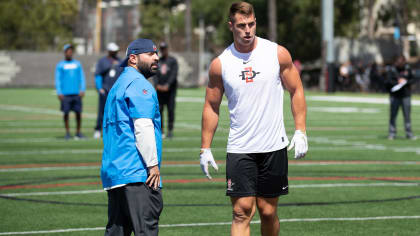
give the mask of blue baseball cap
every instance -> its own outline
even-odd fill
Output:
[[[157,48],[153,41],[149,39],[145,39],[139,38],[130,43],[126,51],[126,57],[122,62],[120,65],[120,67],[126,67],[128,64],[129,55],[131,54],[135,54],[135,55],[143,53],[154,52],[158,53],[157,52]]]
[[[63,47],[63,51],[65,52],[70,48],[71,48],[73,49],[73,45],[71,44],[65,44]]]

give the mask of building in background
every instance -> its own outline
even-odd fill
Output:
[[[126,48],[129,42],[130,42],[137,38],[141,29],[139,24],[140,20],[140,13],[139,8],[140,0],[96,0],[96,4],[95,1],[79,0],[79,20],[77,23],[74,41],[77,53],[82,55],[87,54],[99,53],[105,51],[106,44],[110,42],[115,42],[122,48]]]

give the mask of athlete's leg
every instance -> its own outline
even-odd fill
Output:
[[[76,130],[76,134],[80,134],[81,128],[81,119],[82,121],[81,117],[81,113],[79,112],[74,113],[76,114],[76,121],[77,125]]]
[[[277,209],[278,197],[273,198],[269,198],[257,197],[256,201],[261,221],[261,235],[264,236],[275,236],[279,235],[280,227],[279,219],[278,218],[277,213]]]
[[[70,133],[69,122],[69,113],[64,113],[64,114],[63,118],[66,132],[66,134],[69,134]]]
[[[163,135],[164,133],[164,113],[163,115],[165,102],[165,97],[163,92],[157,92],[158,99],[159,105],[159,109],[161,117],[161,129]]]
[[[99,93],[98,107],[98,111],[96,125],[95,130],[98,131],[102,131],[102,123],[103,121],[104,109],[107,97],[107,94],[103,94]]]
[[[390,99],[390,112],[389,131],[389,138],[395,138],[396,134],[396,120],[400,103],[400,99],[391,96]]]
[[[404,119],[404,123],[406,134],[407,137],[409,138],[413,136],[412,130],[411,127],[411,120],[410,116],[411,110],[411,97],[409,96],[407,97],[402,98],[402,108]]]
[[[233,216],[231,230],[231,236],[246,236],[250,235],[250,222],[255,213],[256,205],[256,201],[254,195],[249,197],[231,197],[232,206],[233,210]]]
[[[168,112],[168,137],[171,138],[173,134],[172,135],[173,131],[175,116],[175,106],[176,92],[176,88],[174,88],[169,91],[169,97],[167,106]]]

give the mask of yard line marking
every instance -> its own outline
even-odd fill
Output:
[[[411,219],[420,219],[420,216],[378,216],[374,217],[360,217],[338,218],[299,218],[279,219],[279,222],[283,223],[292,222],[310,222],[333,221],[361,221],[384,220],[388,220]],[[105,230],[105,227],[95,227],[91,228],[78,228],[60,229],[52,230],[32,231],[10,232],[0,232],[0,235],[23,235],[27,234],[56,233],[70,232],[93,231],[101,231]],[[166,228],[189,227],[212,226],[227,225],[231,225],[231,221],[227,222],[219,222],[197,223],[173,224],[162,224],[158,226],[161,228]],[[249,222],[252,224],[259,224],[262,223],[258,220]]]
[[[13,105],[8,105],[0,104],[0,110],[13,111],[23,112],[34,113],[44,114],[57,115],[63,115],[63,113],[62,112],[55,109],[41,108],[30,107]],[[97,119],[97,115],[92,113],[83,112],[83,118]]]
[[[95,189],[97,190],[87,190],[69,191],[65,191],[45,192],[36,192],[20,193],[16,193],[0,194],[0,196],[10,197],[25,196],[42,196],[61,195],[69,195],[84,194],[101,193],[105,193],[105,190],[101,190]]]
[[[63,138],[0,138],[0,143],[39,143],[64,142],[69,142]],[[174,137],[173,139],[168,142],[177,141],[197,141],[198,144],[201,141],[196,137]],[[89,141],[96,142],[102,142],[102,140],[100,139],[85,139],[87,140],[83,140],[83,142]],[[213,140],[226,140],[227,142],[227,137],[214,137]],[[59,129],[62,130],[62,128]]]
[[[317,146],[311,148],[311,150],[316,151],[335,151],[339,150],[352,151],[361,151],[365,150],[384,151],[390,151],[400,153],[412,153],[420,155],[420,147],[393,147],[391,148],[384,145],[372,144],[368,144],[364,142],[355,142],[339,140],[329,140],[329,144],[335,146],[325,146],[321,147]],[[38,150],[16,151],[0,151],[0,156],[9,155],[19,156],[42,155],[72,154],[102,154],[102,149],[59,149],[53,150],[49,149],[47,150]],[[164,153],[174,153],[191,152],[198,153],[199,148],[166,148],[161,151]],[[213,151],[218,152],[225,152],[227,148],[212,148]],[[309,142],[322,143],[326,142],[313,139],[309,139]]]
[[[420,183],[338,183],[334,184],[303,184],[289,185],[290,188],[330,188],[351,187],[407,187],[419,186]],[[85,190],[63,191],[39,192],[15,193],[10,193],[0,194],[0,196],[8,197],[31,196],[39,196],[62,195],[71,195],[86,194],[105,193],[105,190],[99,189],[95,189],[93,190]]]
[[[101,164],[100,162],[93,162],[91,163],[73,163],[51,164],[28,164],[6,165],[0,165],[0,172],[15,172],[38,171],[65,170],[78,170],[95,169],[99,169]],[[298,161],[294,160],[289,160],[289,166],[319,166],[342,165],[420,165],[420,161],[306,161],[302,160]],[[162,164],[163,168],[192,167],[198,167],[198,161],[163,161]],[[225,160],[217,160],[218,165],[225,165]]]
[[[342,176],[320,177],[302,177],[297,176],[293,177],[289,177],[289,181],[332,181],[336,180],[355,181],[419,181],[420,177],[362,177]],[[39,184],[35,185],[31,184],[11,185],[6,185],[0,186],[0,190],[17,189],[38,189],[51,188],[73,186],[101,185],[101,181],[96,181],[94,182],[70,182],[66,183],[44,184]],[[179,183],[183,184],[192,183],[218,182],[226,182],[225,178],[213,178],[211,181],[205,178],[187,179],[166,179],[164,178],[162,182],[165,183]],[[392,185],[395,186],[404,186],[402,185]],[[385,185],[377,185],[380,186],[387,186]],[[413,184],[412,182],[408,184]],[[418,184],[419,183],[413,183]]]
[[[342,96],[317,96],[313,95],[315,96],[306,96],[306,100],[313,101],[329,102],[329,103],[333,102],[354,103],[380,104],[389,104],[389,98],[378,97],[374,97]],[[204,103],[204,97],[177,97],[176,100],[178,102],[201,103]],[[412,99],[412,105],[420,105],[420,100]],[[227,105],[227,101],[223,101],[221,105]]]
[[[18,235],[37,234],[43,234],[58,233],[73,232],[90,231],[94,231],[105,230],[105,228],[103,227],[97,227],[93,228],[74,228],[64,229],[50,230],[32,231],[13,232],[0,232],[0,235]]]
[[[0,156],[3,155],[40,155],[38,154],[45,155],[66,154],[102,154],[103,149],[58,149],[54,150],[48,149],[50,150],[39,150],[17,151],[0,151]],[[194,152],[199,153],[199,148],[166,148],[161,151],[164,153],[168,153],[189,152]],[[212,148],[213,151],[224,151],[227,149],[225,148]]]
[[[379,113],[381,110],[377,108],[369,108],[349,107],[308,107],[309,112],[310,111],[317,112],[339,113],[365,113],[370,114]]]
[[[101,167],[99,166],[70,166],[66,167],[42,167],[24,168],[16,168],[0,169],[0,173],[9,172],[19,172],[38,171],[45,171],[64,170],[83,170],[94,169],[98,169]]]
[[[323,144],[333,145],[340,146],[348,146],[354,148],[359,148],[378,151],[383,151],[404,152],[412,152],[418,155],[420,155],[420,148],[418,147],[393,147],[391,148],[381,144],[369,144],[363,141],[349,141],[345,139],[331,139],[327,137],[316,137],[312,138],[309,138],[308,141]],[[331,150],[335,148],[330,147],[330,151]]]
[[[389,98],[369,97],[364,97],[344,96],[308,96],[307,95],[306,100],[312,101],[333,102],[354,103],[358,103],[377,104],[389,104]],[[412,105],[416,105],[416,106],[420,105],[420,100],[412,99],[411,102]]]

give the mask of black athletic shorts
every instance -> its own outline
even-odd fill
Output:
[[[109,190],[108,191],[108,223],[106,227],[105,236],[124,235],[130,235],[133,231],[135,236],[139,235],[156,236],[158,235],[158,226],[159,218],[163,208],[163,203],[161,189],[155,190],[143,183],[133,183],[124,186]]]
[[[256,196],[270,198],[288,194],[288,161],[286,148],[280,150],[267,153],[251,153],[247,154],[239,153],[227,153],[226,170],[226,179],[227,183],[226,196],[237,197]]]
[[[71,110],[75,112],[80,113],[82,112],[82,101],[80,96],[78,95],[65,95],[62,101],[61,102],[61,111],[66,114],[68,114]]]

